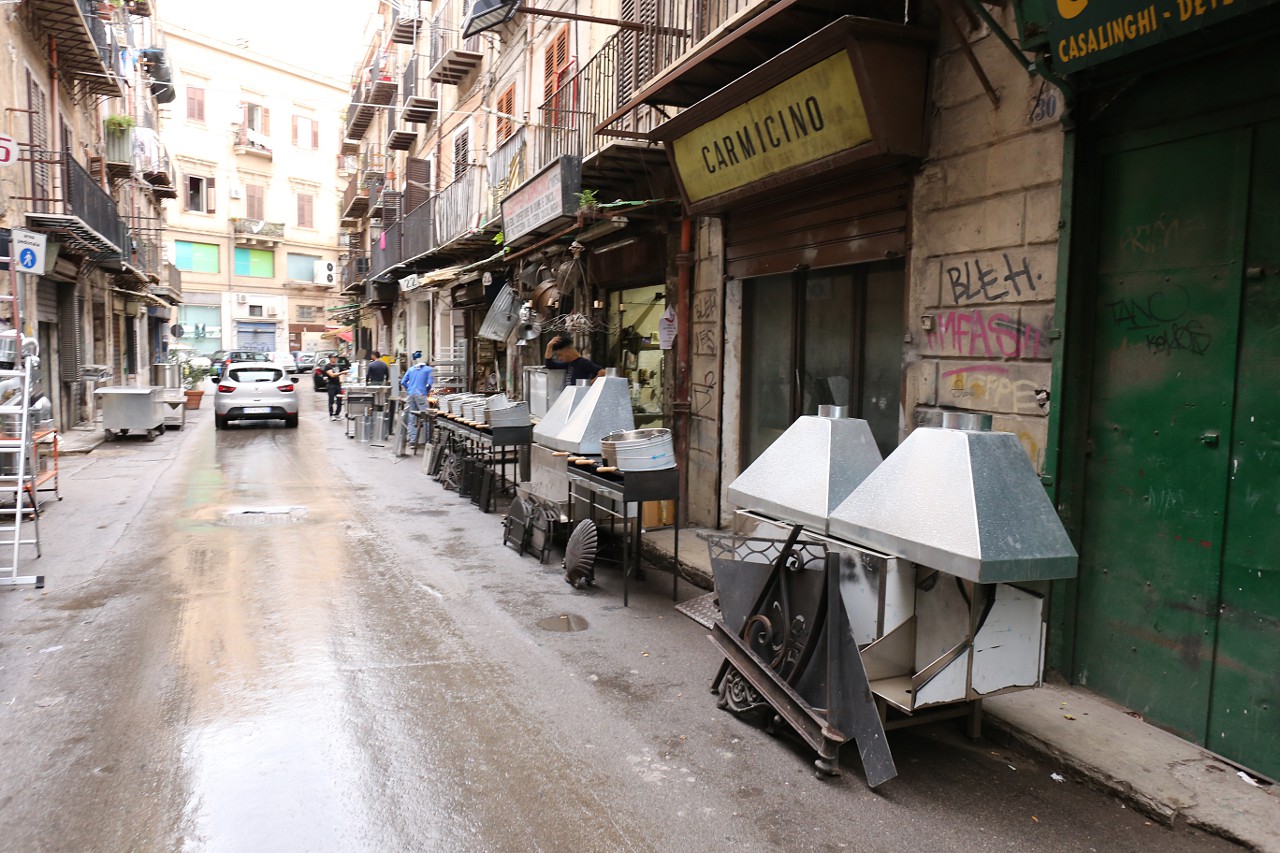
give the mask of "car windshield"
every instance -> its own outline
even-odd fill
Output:
[[[268,383],[280,380],[283,375],[281,370],[273,368],[242,367],[230,369],[229,376],[233,381],[241,383]]]

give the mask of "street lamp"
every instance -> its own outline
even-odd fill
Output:
[[[464,26],[462,34],[463,38],[468,38],[510,21],[519,9],[519,0],[475,0]]]

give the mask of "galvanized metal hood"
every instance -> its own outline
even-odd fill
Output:
[[[1054,579],[1076,576],[1077,555],[1019,440],[1012,433],[919,427],[835,510],[829,521],[829,534],[973,581],[987,583]]]
[[[541,443],[556,450],[593,455],[602,454],[600,440],[611,432],[635,429],[628,379],[615,376],[606,376],[597,379],[587,388],[577,388],[579,399],[563,427],[554,434],[538,439]]]
[[[866,420],[838,417],[802,416],[780,436],[728,487],[728,499],[738,507],[753,510],[774,518],[801,524],[813,531],[828,532],[828,515],[881,463],[882,457]]]
[[[575,407],[585,397],[587,386],[572,385],[563,388],[555,402],[533,429],[534,442],[550,447],[554,438],[566,425]]]

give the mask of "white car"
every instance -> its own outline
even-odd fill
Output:
[[[234,362],[227,364],[218,382],[214,397],[215,429],[226,429],[231,421],[283,419],[286,427],[294,428],[298,426],[299,401],[294,381],[280,364],[256,362]]]

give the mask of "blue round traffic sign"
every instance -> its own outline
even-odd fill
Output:
[[[19,266],[24,269],[34,269],[36,262],[36,254],[31,248],[23,248],[19,254]]]

